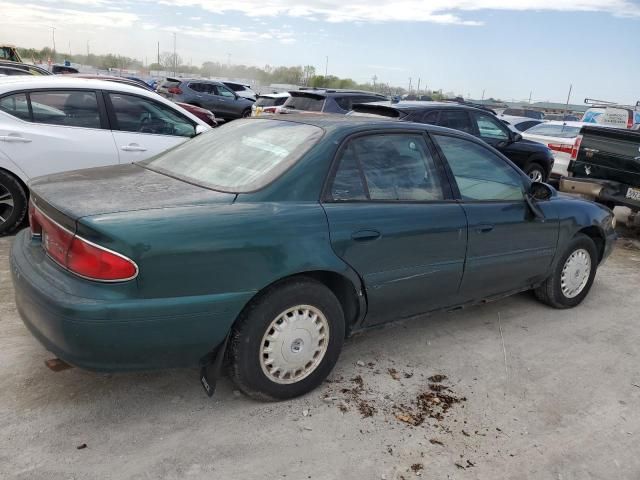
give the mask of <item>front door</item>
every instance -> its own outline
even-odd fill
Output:
[[[461,297],[468,301],[480,300],[484,298],[526,288],[543,280],[548,273],[554,256],[558,234],[558,217],[551,202],[538,204],[546,216],[542,220],[532,213],[525,200],[524,194],[529,182],[521,173],[479,141],[443,134],[436,134],[432,137],[444,156],[456,183],[458,197],[468,219],[468,243],[464,275],[461,287]]]
[[[368,305],[366,324],[371,325],[421,313],[455,304],[464,264],[467,230],[465,214],[460,205],[451,200],[451,191],[442,167],[422,132],[380,133],[354,137],[342,145],[338,158],[339,163],[323,204],[328,219],[332,244],[335,252],[359,274],[365,286]]]
[[[145,97],[129,94],[110,92],[107,97],[107,107],[110,111],[110,115],[115,143],[122,163],[130,163],[147,159],[191,138],[195,135],[195,125],[191,120],[165,105]]]

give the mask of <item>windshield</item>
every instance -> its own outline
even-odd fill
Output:
[[[536,135],[555,137],[562,138],[575,138],[578,134],[581,127],[562,125],[552,125],[543,123],[535,126],[531,128],[526,131],[527,134]]]
[[[271,97],[261,96],[256,100],[255,105],[257,106],[261,106],[265,107],[270,106],[279,106],[284,104],[288,97],[282,96],[284,97]]]
[[[278,177],[312,147],[322,135],[323,130],[316,126],[276,120],[237,120],[199,136],[141,164],[149,169],[182,179],[186,181],[217,190],[235,193],[245,193],[260,189]]]

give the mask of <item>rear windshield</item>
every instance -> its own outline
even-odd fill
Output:
[[[164,88],[169,88],[174,87],[180,85],[181,81],[176,79],[167,79],[163,81],[162,81],[160,85]]]
[[[528,134],[546,136],[562,138],[575,138],[578,134],[581,127],[562,125],[553,125],[542,123],[531,128],[525,131]]]
[[[302,95],[298,96],[292,96],[287,99],[284,105],[287,108],[298,110],[309,111],[322,111],[323,106],[325,101],[324,97]]]
[[[541,120],[544,119],[544,113],[532,110],[514,108],[509,108],[504,110],[503,114],[505,115],[525,117],[537,119]]]
[[[251,119],[235,121],[200,135],[162,154],[140,164],[145,167],[201,186],[221,191],[235,193],[245,193],[260,189],[278,177],[291,166],[319,140],[323,132],[321,128],[315,126],[284,121]]]
[[[266,106],[264,107],[273,106],[279,106],[284,104],[289,97],[258,97],[255,103],[256,106]]]

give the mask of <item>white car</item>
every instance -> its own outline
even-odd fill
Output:
[[[263,113],[268,114],[274,114],[280,112],[285,102],[291,95],[287,92],[280,93],[264,94],[259,95],[256,101],[252,107],[252,116],[259,116]]]
[[[140,161],[155,155],[209,129],[207,124],[182,108],[152,92],[137,87],[100,80],[73,78],[65,76],[15,76],[0,78],[0,235],[9,233],[22,224],[27,213],[28,181],[35,177],[64,171]]]
[[[590,123],[576,122],[548,121],[532,127],[521,133],[522,137],[528,140],[544,144],[551,150],[555,160],[551,175],[556,176],[566,176],[569,162],[579,149],[579,135],[581,128]]]
[[[253,91],[249,85],[237,83],[238,82],[223,81],[221,82],[233,91],[239,96],[251,100],[255,101],[258,95]]]
[[[533,119],[528,117],[524,117],[505,115],[499,115],[498,118],[503,122],[514,127],[517,132],[521,133],[538,124],[543,123],[543,120]]]

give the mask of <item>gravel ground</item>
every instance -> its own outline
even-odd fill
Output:
[[[350,338],[329,382],[307,396],[289,402],[266,404],[254,402],[237,393],[231,383],[223,379],[213,400],[206,397],[198,382],[197,371],[188,369],[136,374],[104,375],[73,369],[53,374],[42,362],[51,357],[28,333],[16,313],[7,259],[11,238],[0,239],[0,478],[37,479],[177,479],[196,478],[240,480],[303,479],[478,479],[637,480],[640,476],[640,368],[640,252],[623,240],[598,275],[593,290],[581,307],[567,311],[555,311],[540,304],[528,293],[481,307],[402,322]]]

